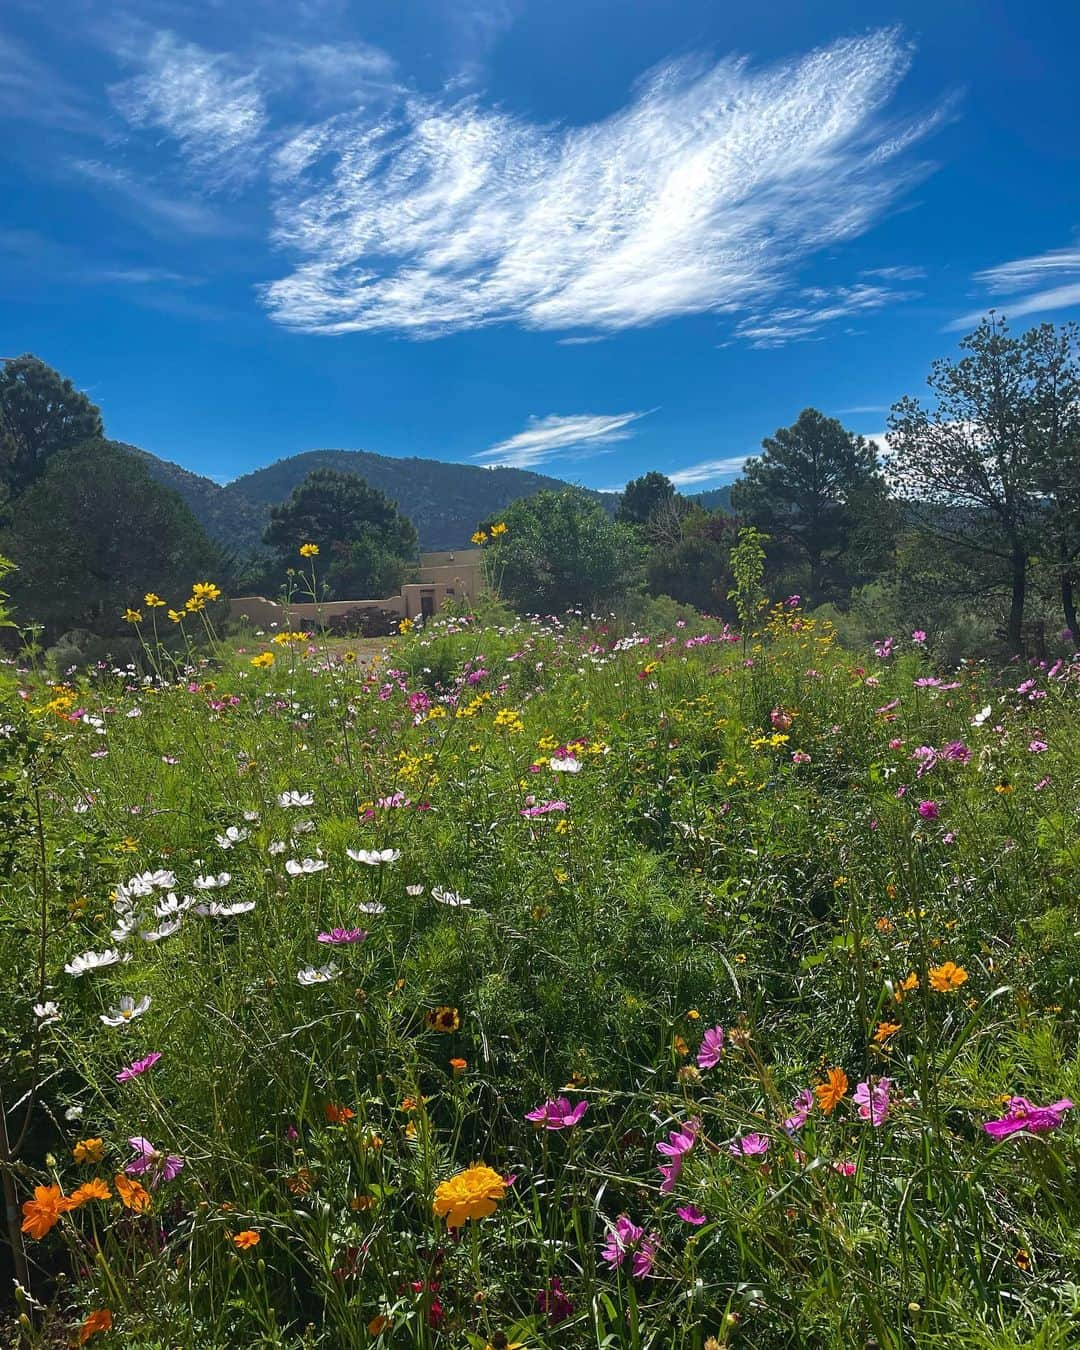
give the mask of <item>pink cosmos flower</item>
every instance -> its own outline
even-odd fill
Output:
[[[707,1221],[707,1217],[702,1211],[692,1204],[677,1207],[676,1214],[686,1223],[695,1226],[699,1226],[703,1224]]]
[[[724,1031],[722,1026],[716,1026],[705,1031],[700,1049],[697,1058],[698,1067],[704,1069],[715,1067],[719,1061],[724,1045]]]
[[[857,1166],[854,1162],[848,1161],[833,1161],[832,1166],[833,1170],[842,1176],[849,1177],[855,1174]]]
[[[520,811],[521,816],[527,818],[533,818],[556,812],[565,812],[568,808],[566,801],[557,800],[530,805]]]
[[[915,629],[911,635],[912,641],[920,645],[925,643],[927,639],[927,635],[925,631],[920,629]]]
[[[152,1052],[144,1058],[137,1060],[119,1072],[116,1076],[116,1081],[121,1084],[130,1081],[148,1071],[162,1056],[162,1052]]]
[[[934,820],[938,818],[940,814],[940,808],[936,802],[929,800],[920,801],[917,809],[920,817],[925,820]]]
[[[559,1130],[571,1128],[579,1122],[588,1108],[588,1102],[583,1099],[574,1108],[566,1097],[561,1096],[546,1101],[540,1106],[525,1115],[526,1119],[549,1130]]]
[[[729,1145],[729,1152],[736,1157],[750,1157],[764,1155],[769,1149],[769,1138],[759,1133],[751,1133],[737,1138]]]
[[[1030,753],[1044,753],[1048,748],[1048,743],[1040,739],[1033,739],[1029,744],[1028,748]]]
[[[792,752],[792,762],[796,764],[811,763],[811,757],[809,753],[800,749]]]
[[[138,1156],[124,1167],[125,1173],[130,1176],[145,1176],[151,1188],[155,1188],[160,1182],[173,1180],[184,1166],[184,1159],[179,1156],[160,1153],[145,1137],[136,1136],[129,1139],[129,1144]]]
[[[547,1289],[540,1291],[537,1296],[537,1305],[541,1312],[546,1313],[549,1323],[554,1327],[571,1316],[574,1310],[572,1303],[563,1291],[559,1277],[554,1276],[550,1279]]]
[[[367,936],[367,931],[358,928],[348,929],[336,927],[327,932],[318,934],[317,939],[320,943],[336,945],[363,942]]]
[[[815,1104],[814,1094],[812,1088],[804,1088],[797,1096],[792,1107],[792,1113],[782,1123],[782,1128],[790,1134],[802,1128]]]
[[[859,1082],[852,1098],[858,1107],[859,1116],[865,1120],[869,1120],[874,1127],[880,1127],[885,1121],[889,1112],[891,1081],[887,1076],[877,1079],[871,1079]]]
[[[984,1131],[995,1139],[1004,1138],[1016,1132],[1047,1133],[1059,1127],[1063,1122],[1063,1114],[1074,1107],[1072,1100],[1066,1098],[1045,1107],[1038,1107],[1022,1096],[1015,1096],[1009,1099],[1007,1113],[1003,1118],[983,1123]]]
[[[644,1234],[643,1228],[633,1223],[626,1214],[619,1215],[613,1226],[609,1228],[606,1243],[602,1251],[602,1256],[612,1270],[621,1266],[628,1253],[634,1250]]]

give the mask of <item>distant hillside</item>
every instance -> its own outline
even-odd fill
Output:
[[[717,488],[690,495],[690,500],[705,510],[714,511],[718,510],[731,513],[731,502],[730,497],[731,483]]]
[[[143,458],[154,478],[178,492],[211,537],[243,558],[261,549],[262,534],[272,506],[286,499],[313,469],[329,468],[356,473],[392,498],[416,526],[423,551],[464,547],[479,521],[497,512],[515,499],[532,495],[541,490],[566,488],[564,481],[526,470],[507,468],[490,469],[419,458],[394,458],[363,451],[316,450],[289,457],[245,475],[224,486],[129,445],[128,449]],[[617,505],[618,494],[595,493],[612,512]]]

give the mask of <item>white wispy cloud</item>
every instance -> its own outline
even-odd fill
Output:
[[[198,236],[222,235],[234,232],[236,227],[224,216],[202,201],[184,199],[169,190],[141,180],[125,169],[98,160],[70,159],[66,165],[68,171],[77,175],[99,190],[114,204],[119,199],[149,224],[166,228],[171,234],[176,232]]]
[[[649,414],[641,411],[612,414],[551,415],[541,418],[532,418],[524,430],[473,456],[487,467],[531,468],[554,457],[576,452],[575,457],[600,452],[603,447],[628,439],[632,434],[631,425]]]
[[[225,54],[212,53],[169,32],[158,32],[141,56],[142,73],[110,87],[110,98],[133,127],[157,129],[177,142],[189,164],[204,174],[207,186],[248,178],[255,169],[260,137],[267,122],[266,108],[253,71],[239,72]]]
[[[912,265],[893,265],[874,268],[864,269],[860,272],[861,276],[878,278],[890,281],[912,281],[925,278],[927,274],[925,267]]]
[[[805,256],[865,231],[927,167],[905,161],[908,147],[938,124],[934,113],[907,124],[890,124],[882,114],[911,61],[911,51],[894,30],[839,42],[766,70],[732,58],[712,65],[677,61],[651,73],[625,108],[600,122],[578,127],[538,125],[468,98],[453,102],[411,95],[375,116],[338,117],[314,135],[301,131],[277,190],[275,242],[297,258],[293,271],[263,288],[263,300],[274,319],[293,328],[331,333],[380,329],[424,336],[510,320],[531,328],[615,331],[689,313],[742,311],[768,303]],[[846,304],[869,308],[868,287],[852,287]]]
[[[1008,318],[1016,318],[1080,306],[1080,244],[1033,256],[1010,261],[977,272],[972,279],[992,297],[1013,297],[1005,299],[993,299],[994,307]],[[948,332],[975,326],[986,315],[984,309],[962,314],[945,326]]]
[[[884,405],[858,405],[842,408],[837,410],[837,415],[874,414],[888,412],[891,405],[886,404]]]
[[[776,347],[792,341],[812,339],[823,326],[841,319],[881,309],[888,305],[918,298],[920,293],[865,283],[858,283],[852,286],[828,289],[814,288],[800,292],[798,298],[806,302],[802,304],[784,303],[765,311],[753,312],[736,326],[736,335],[749,340],[751,346],[758,348]]]
[[[730,478],[740,473],[750,455],[743,454],[724,458],[703,461],[671,472],[667,475],[673,484],[680,489],[709,483],[721,478]]]
[[[52,68],[11,35],[0,32],[0,118],[31,122],[85,135],[99,130],[81,95]]]

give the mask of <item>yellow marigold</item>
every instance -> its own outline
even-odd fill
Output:
[[[834,1067],[827,1070],[827,1081],[815,1087],[814,1092],[819,1105],[826,1115],[830,1114],[841,1101],[848,1091],[848,1079],[842,1068]]]
[[[148,1212],[151,1206],[151,1197],[149,1193],[138,1181],[129,1178],[122,1172],[114,1176],[114,1185],[124,1207],[138,1213]]]
[[[964,968],[951,961],[947,961],[941,965],[930,969],[929,974],[930,983],[933,990],[940,993],[947,993],[956,991],[968,978],[968,973]]]
[[[438,1185],[433,1204],[434,1214],[445,1218],[449,1227],[456,1228],[462,1226],[466,1220],[478,1220],[491,1215],[505,1195],[505,1183],[502,1176],[488,1165],[475,1164]]]
[[[108,1308],[102,1308],[90,1312],[82,1324],[76,1338],[76,1343],[80,1345],[86,1344],[94,1334],[111,1330],[113,1325],[113,1320],[111,1312]]]
[[[318,545],[310,542],[301,545],[299,551],[300,557],[313,557],[318,555],[320,550]]]
[[[274,664],[275,660],[274,654],[269,652],[263,652],[251,658],[250,664],[258,668],[269,668]]]
[[[132,624],[136,624],[142,622],[142,615],[140,611],[126,607],[123,617],[125,622]]]
[[[894,996],[895,1002],[900,1002],[910,993],[919,987],[919,978],[915,972],[910,972],[895,990]]]
[[[101,1161],[104,1155],[104,1144],[102,1138],[91,1138],[77,1141],[73,1148],[73,1157],[77,1163],[96,1163]]]
[[[144,599],[144,603],[148,608],[161,607],[166,603],[154,592],[145,593]]]
[[[460,1017],[457,1007],[442,1006],[428,1011],[425,1015],[425,1023],[429,1029],[445,1033],[451,1033],[457,1031],[460,1026]]]
[[[261,1241],[261,1237],[260,1233],[254,1230],[245,1230],[234,1235],[232,1238],[234,1245],[240,1250],[247,1250],[257,1245]]]

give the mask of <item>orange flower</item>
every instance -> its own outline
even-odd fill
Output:
[[[894,928],[893,922],[886,916],[882,916],[877,919],[875,926],[878,932],[885,934],[892,932]]]
[[[78,1163],[96,1163],[101,1161],[104,1155],[104,1146],[102,1138],[87,1138],[76,1143],[73,1148],[73,1158]]]
[[[383,1314],[378,1314],[367,1324],[367,1332],[373,1338],[377,1337],[386,1329],[391,1325],[391,1319],[387,1316]]]
[[[67,1208],[72,1209],[76,1208],[91,1200],[108,1200],[112,1198],[108,1185],[103,1179],[94,1178],[79,1186],[70,1196],[67,1203]]]
[[[25,1201],[22,1206],[23,1218],[21,1229],[36,1239],[44,1238],[70,1206],[58,1185],[52,1184],[48,1186],[35,1186],[33,1199]]]
[[[346,1106],[340,1106],[333,1103],[327,1103],[324,1108],[324,1112],[327,1123],[334,1125],[339,1124],[346,1124],[355,1118],[355,1112]]]
[[[675,1034],[673,1043],[674,1049],[677,1055],[682,1058],[686,1058],[690,1053],[688,1044],[681,1035]]]
[[[899,1031],[901,1030],[901,1025],[883,1021],[879,1023],[874,1035],[873,1040],[879,1044],[883,1043]]]
[[[968,973],[964,968],[951,961],[947,961],[940,966],[931,968],[929,972],[929,978],[931,986],[936,992],[947,993],[956,991],[968,978]]]
[[[375,1203],[375,1198],[370,1195],[355,1195],[349,1199],[349,1209],[355,1212],[360,1212],[368,1210],[374,1207]]]
[[[446,1218],[449,1228],[461,1227],[467,1220],[478,1220],[494,1213],[498,1202],[505,1197],[505,1181],[498,1172],[484,1164],[475,1164],[440,1184],[436,1189],[433,1207],[435,1214]]]
[[[84,1321],[77,1335],[77,1344],[83,1345],[94,1335],[98,1333],[111,1330],[113,1323],[111,1311],[107,1307],[90,1312]]]
[[[114,1176],[114,1185],[124,1207],[138,1213],[147,1213],[151,1207],[151,1197],[149,1193],[139,1182],[119,1173]]]
[[[895,1002],[900,1002],[905,998],[908,993],[912,992],[919,987],[919,978],[915,972],[910,972],[895,990],[894,995]]]
[[[236,1234],[232,1238],[233,1243],[240,1250],[245,1250],[255,1247],[261,1240],[261,1236],[259,1232],[254,1230],[245,1230]]]
[[[827,1081],[815,1087],[814,1090],[818,1103],[826,1115],[830,1114],[842,1100],[848,1090],[848,1079],[842,1068],[834,1067],[827,1070]]]
[[[442,1006],[429,1011],[425,1015],[425,1022],[429,1029],[445,1033],[451,1033],[459,1029],[460,1023],[460,1017],[457,1008]]]
[[[459,1057],[454,1057],[449,1060],[449,1064],[455,1077],[458,1076],[466,1070],[468,1066],[467,1060]]]

